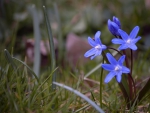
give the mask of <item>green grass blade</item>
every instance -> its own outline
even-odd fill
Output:
[[[58,36],[58,45],[59,43],[58,47],[58,51],[59,55],[58,56],[59,64],[61,62],[63,55],[63,41],[62,36],[61,23],[60,17],[57,4],[55,2],[54,5],[54,9],[56,17],[56,19],[58,23],[58,32],[57,30]]]
[[[20,60],[14,57],[11,57],[16,60],[25,66],[26,66],[29,71],[36,79],[39,84],[39,80],[37,76],[34,72],[30,67]]]
[[[102,88],[103,83],[102,85],[103,75],[103,68],[101,68],[100,81],[100,105],[102,109],[102,90],[103,86]],[[103,59],[103,64],[104,62],[104,57]]]
[[[47,28],[49,39],[50,46],[51,60],[51,71],[52,71],[56,68],[56,64],[55,53],[54,43],[53,39],[52,32],[48,17],[47,12],[45,6],[43,6],[45,18]],[[56,82],[56,72],[54,72],[52,78],[53,83],[55,80]],[[52,84],[52,89],[56,89],[56,85]]]
[[[58,68],[58,67],[45,79],[39,86],[38,89],[40,89],[48,80],[52,75]]]
[[[66,85],[55,82],[53,82],[54,84],[68,90],[79,96],[86,101],[92,106],[100,113],[104,113],[104,111],[96,104],[94,103],[96,102],[94,102],[84,95],[78,91],[73,89],[73,88],[66,86]]]
[[[8,49],[4,49],[4,52],[6,60],[10,63],[14,70],[18,69],[17,68],[17,67],[12,58],[10,54],[7,50]]]
[[[138,99],[139,101],[145,96],[148,91],[150,91],[150,77],[149,77],[147,82],[144,87],[143,87],[139,93]]]
[[[34,36],[35,41],[34,46],[34,60],[33,69],[37,76],[39,77],[40,69],[41,58],[40,49],[40,42],[41,38],[40,29],[40,22],[38,17],[38,13],[37,12],[36,7],[29,6],[28,9],[31,14],[32,18],[33,18],[33,22]]]
[[[90,106],[89,104],[85,106],[84,106],[81,108],[75,111],[74,113],[77,113],[85,109]]]

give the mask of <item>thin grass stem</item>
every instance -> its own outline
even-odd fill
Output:
[[[92,106],[100,113],[104,113],[104,111],[96,104],[94,103],[96,102],[94,102],[84,95],[78,91],[73,89],[73,88],[70,87],[63,84],[58,83],[56,82],[52,82],[55,84],[58,86],[59,86],[70,91],[79,96],[86,101]]]
[[[58,55],[59,53],[58,57],[58,61],[60,64],[61,59],[62,61],[63,51],[63,42],[62,35],[61,24],[60,15],[58,9],[57,3],[54,3],[54,10],[56,15],[56,19],[58,23],[58,32],[57,30],[58,38],[58,44],[59,42],[58,49]]]
[[[50,46],[51,60],[51,71],[53,71],[56,67],[55,51],[54,47],[54,43],[53,39],[52,32],[50,24],[47,13],[45,6],[43,6],[44,13],[45,17],[46,24],[48,33]],[[54,72],[52,77],[52,81],[55,82],[56,80],[56,72]],[[52,83],[52,89],[55,90],[56,89],[56,85]]]

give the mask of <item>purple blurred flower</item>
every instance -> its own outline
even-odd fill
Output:
[[[123,63],[125,59],[125,55],[121,56],[119,60],[118,61],[109,53],[106,54],[108,61],[111,63],[109,64],[102,64],[102,68],[103,68],[108,71],[110,71],[110,72],[106,77],[104,81],[106,83],[108,83],[112,78],[116,76],[116,80],[119,82],[121,82],[121,77],[122,73],[129,73],[130,71],[127,67],[123,66]]]
[[[137,46],[134,44],[142,38],[139,36],[136,38],[137,34],[139,30],[139,27],[137,26],[135,27],[134,28],[131,32],[129,36],[125,31],[124,31],[120,29],[118,31],[122,38],[123,39],[120,39],[116,38],[112,39],[112,43],[117,44],[121,44],[121,47],[120,45],[119,50],[121,50],[129,48],[133,50],[137,50]]]
[[[100,31],[97,31],[95,35],[95,39],[94,40],[90,37],[88,37],[88,42],[93,48],[88,51],[83,55],[86,57],[91,57],[91,60],[95,58],[96,56],[101,55],[102,51],[106,49],[107,47],[101,43],[100,37],[101,33]]]
[[[121,25],[119,19],[117,17],[113,16],[113,20],[112,22],[109,18],[108,23],[108,28],[111,33],[116,36],[120,36],[119,32],[118,34],[118,29],[121,29]]]

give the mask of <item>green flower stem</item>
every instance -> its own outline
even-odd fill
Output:
[[[130,71],[131,75],[132,76],[133,63],[133,52],[130,48],[131,54],[131,73]]]
[[[129,90],[130,100],[134,99],[133,98],[133,93],[132,84],[132,80],[131,71],[128,75],[128,76]],[[129,63],[127,57],[125,57],[126,66],[129,68]],[[123,50],[124,55],[128,56],[126,54],[126,52],[127,51]]]
[[[129,74],[128,72],[128,77],[129,91],[129,96],[130,102],[132,100],[133,102],[133,94],[132,81],[134,85],[134,81],[132,77],[132,73],[131,75],[132,69],[131,72]],[[128,68],[133,69],[129,67],[129,63],[128,60],[127,55],[125,50],[123,50],[123,54],[126,55],[125,59],[126,65]],[[133,104],[129,102],[126,103],[128,103],[127,106],[129,108],[130,108],[130,104]],[[122,39],[120,35],[118,38]],[[134,87],[134,92],[135,90],[135,85]]]
[[[110,49],[114,50],[120,54],[122,57],[123,54],[121,52],[116,49],[112,47],[109,47],[107,46],[108,49]]]
[[[129,50],[131,51],[131,78],[133,83],[134,89],[134,93],[136,98],[136,90],[135,83],[132,77],[133,64],[133,50]]]
[[[102,109],[102,87],[103,89],[102,84],[103,72],[103,68],[101,68],[100,83],[100,105]],[[102,63],[104,63],[104,59],[103,57]]]
[[[130,108],[130,102],[129,104],[130,100],[129,102],[129,97],[125,88],[122,82],[121,82],[119,83],[118,83],[120,88],[122,92],[126,102],[127,102],[127,107]]]
[[[109,63],[109,62],[104,51],[102,51],[102,55],[104,60],[108,63]]]

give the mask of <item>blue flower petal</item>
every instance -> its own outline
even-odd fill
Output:
[[[119,83],[121,82],[121,78],[122,72],[121,71],[117,74],[116,78]]]
[[[119,26],[114,22],[112,22],[111,25],[112,25],[111,28],[111,33],[114,35],[119,35],[120,37],[120,34],[118,32]]]
[[[93,39],[89,37],[88,38],[88,43],[93,47],[95,47],[97,45]]]
[[[87,57],[91,56],[95,54],[97,50],[94,48],[93,48],[89,50],[83,55],[86,57]]]
[[[115,76],[115,72],[113,72],[111,71],[106,77],[104,81],[106,83],[107,83]]]
[[[124,55],[120,57],[118,61],[119,64],[122,65],[123,65],[123,63],[125,59],[125,55]]]
[[[95,55],[91,56],[91,60],[92,60],[97,56],[100,54],[98,53],[100,52],[96,51]]]
[[[91,60],[93,60],[96,56],[101,55],[102,50],[97,51],[99,50],[97,50],[95,54],[96,55],[91,56]]]
[[[128,47],[128,45],[126,44],[123,44],[117,49],[121,50],[129,48]]]
[[[124,66],[122,66],[122,72],[125,73],[130,73],[130,69]]]
[[[114,66],[113,66],[109,64],[104,64],[100,65],[103,66],[101,67],[108,71],[113,71],[114,70]]]
[[[119,27],[120,29],[121,27],[121,25],[119,19],[117,17],[113,16],[113,20]]]
[[[100,40],[100,38],[101,32],[99,31],[97,31],[95,35],[95,39],[96,43],[101,44],[102,44]]]
[[[126,41],[128,38],[128,34],[122,30],[120,28],[118,31],[124,41]]]
[[[108,28],[110,28],[112,20],[111,22],[110,18],[107,23],[108,24]]]
[[[113,16],[113,21],[116,22],[116,18],[117,17]]]
[[[126,43],[121,39],[114,38],[113,40],[112,38],[112,43],[115,44],[121,44]]]
[[[118,63],[114,57],[109,53],[106,54],[107,58],[112,65],[117,65]]]
[[[93,60],[96,56],[97,55],[93,55],[93,57],[92,55],[90,59]]]
[[[133,44],[129,47],[133,50],[137,50],[137,46],[134,44]]]
[[[141,37],[139,36],[131,42],[135,43],[141,39]]]
[[[101,48],[98,52],[97,50],[97,55],[101,55],[102,51],[102,50]]]
[[[139,30],[139,27],[137,26],[135,27],[134,27],[130,34],[130,38],[134,39],[136,37]]]
[[[103,51],[104,50],[107,48],[105,45],[101,45]]]

